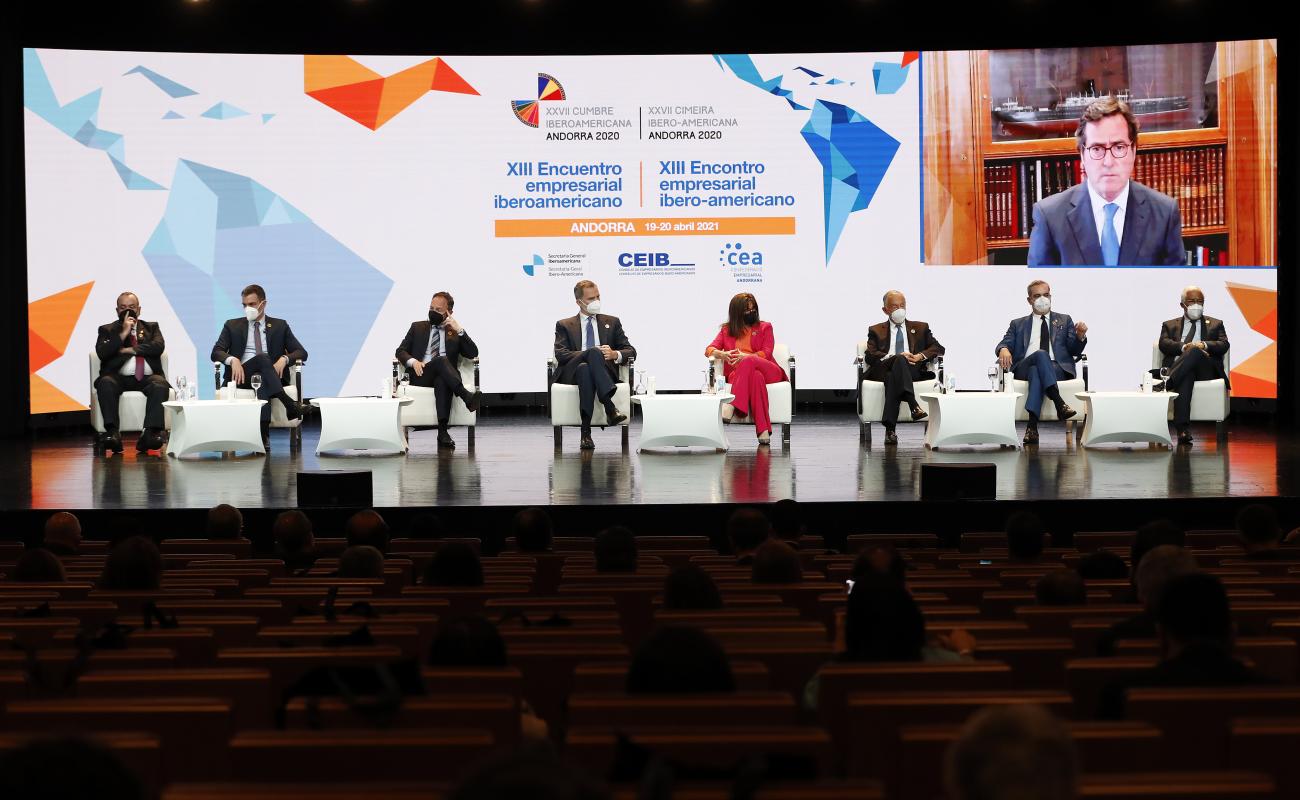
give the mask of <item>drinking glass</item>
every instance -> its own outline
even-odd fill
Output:
[[[262,385],[262,376],[259,374],[253,374],[250,379],[250,385],[255,393],[255,395],[260,392],[260,389]]]

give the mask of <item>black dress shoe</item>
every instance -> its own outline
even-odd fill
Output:
[[[465,403],[467,410],[471,413],[477,413],[481,405],[482,397],[482,392],[476,389]]]
[[[616,408],[611,411],[607,411],[607,424],[610,426],[616,426],[627,420],[627,416],[617,409]]]
[[[1193,442],[1193,438],[1187,429],[1183,429],[1178,432],[1178,445],[1183,446],[1190,446]]]
[[[302,418],[302,413],[300,404],[296,401],[291,400],[289,403],[282,403],[284,406],[286,418],[291,421]]]
[[[923,409],[919,406],[911,407],[910,411],[913,421],[919,421],[924,419],[928,416],[928,412]]]
[[[136,451],[143,453],[153,450],[159,450],[163,445],[163,438],[160,430],[144,430],[136,442]]]
[[[580,445],[580,450],[593,450],[596,448],[593,440],[589,434],[585,434],[581,436]]]
[[[115,453],[119,453],[123,452],[123,444],[120,435],[117,431],[107,431],[101,435],[99,445],[100,451],[109,450]]]
[[[898,445],[898,438],[895,430],[887,430],[885,434],[884,443],[887,445]]]
[[[1023,444],[1029,445],[1030,444],[1039,444],[1039,433],[1037,427],[1027,427],[1023,439]]]
[[[1069,419],[1077,415],[1077,412],[1066,403],[1062,402],[1056,407],[1058,419],[1064,421]]]
[[[449,434],[444,430],[440,430],[437,437],[437,446],[441,449],[455,449],[455,442]]]

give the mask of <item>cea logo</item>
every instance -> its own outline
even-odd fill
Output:
[[[759,266],[764,264],[762,251],[745,251],[743,244],[739,242],[726,244],[720,251],[719,262],[726,266]]]
[[[522,269],[527,276],[534,276],[537,268],[543,265],[544,261],[541,255],[533,253],[531,262],[521,265]]]
[[[671,256],[665,252],[625,252],[618,255],[618,264],[622,267],[654,267],[677,266],[694,266],[694,263],[677,263],[671,261]]]

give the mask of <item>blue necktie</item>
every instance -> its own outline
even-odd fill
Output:
[[[596,347],[596,339],[593,324],[593,318],[588,315],[586,322],[586,339],[584,349],[591,349]]]
[[[1106,217],[1102,230],[1101,243],[1104,266],[1117,266],[1120,246],[1114,224],[1114,218],[1119,208],[1116,203],[1109,203],[1104,206]]]
[[[896,332],[894,346],[895,354],[902,354],[905,350],[905,346],[902,325],[896,325]]]

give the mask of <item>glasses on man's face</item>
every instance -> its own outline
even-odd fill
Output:
[[[1097,144],[1092,145],[1085,148],[1089,156],[1094,160],[1102,160],[1108,151],[1117,159],[1123,159],[1128,155],[1132,147],[1131,143],[1123,142],[1119,142],[1108,146]]]

